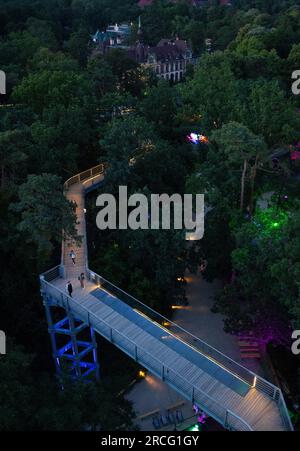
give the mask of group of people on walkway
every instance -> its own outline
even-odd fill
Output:
[[[69,280],[66,285],[66,291],[71,298],[72,296],[73,290],[73,286],[70,280]],[[84,288],[85,276],[86,275],[82,272],[78,277],[79,282],[82,289]],[[74,251],[75,250],[71,250],[70,255],[73,265],[76,265],[76,255]]]

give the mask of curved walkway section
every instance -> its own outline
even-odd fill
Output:
[[[255,430],[268,431],[293,430],[281,390],[262,378],[243,367],[217,350],[123,291],[89,269],[88,264],[85,219],[85,195],[87,191],[96,188],[104,179],[105,165],[99,165],[68,180],[65,185],[65,193],[68,199],[76,202],[77,229],[82,238],[82,243],[79,248],[73,241],[62,242],[62,264],[40,276],[42,294],[56,305],[71,311],[74,316],[92,327],[97,332],[174,389],[190,401],[195,402],[209,415],[227,429],[247,431]],[[74,287],[73,298],[66,295],[65,286],[69,279]],[[80,287],[78,277],[83,271],[87,279],[84,289]],[[76,252],[75,265],[70,256],[71,251]]]

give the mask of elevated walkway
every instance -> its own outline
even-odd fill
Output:
[[[105,338],[189,400],[198,404],[207,414],[211,416],[223,426],[231,430],[252,431],[281,431],[293,429],[281,390],[237,363],[123,291],[89,269],[86,238],[84,202],[86,192],[104,180],[104,166],[100,165],[72,178],[65,183],[66,196],[77,203],[78,233],[83,236],[82,246],[78,247],[72,242],[62,242],[62,258],[61,265],[41,275],[41,290],[45,303],[64,308],[72,317],[77,319]],[[65,290],[67,280],[71,281],[74,288],[73,297],[68,296]],[[85,273],[87,279],[84,290],[80,286],[78,277],[81,272]],[[77,254],[75,266],[70,257],[71,249]]]

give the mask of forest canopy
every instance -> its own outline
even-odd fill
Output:
[[[300,329],[300,247],[299,160],[290,158],[293,152],[300,152],[300,97],[291,93],[292,72],[300,69],[300,7],[297,0],[232,0],[231,6],[221,6],[217,0],[196,8],[186,1],[155,0],[151,6],[141,9],[134,0],[0,0],[0,69],[7,75],[7,95],[0,95],[0,253],[1,275],[0,327],[9,337],[9,352],[6,360],[0,358],[0,398],[4,384],[11,395],[1,410],[0,429],[83,429],[87,423],[93,428],[132,428],[133,407],[117,394],[133,379],[136,369],[125,362],[126,371],[116,379],[104,378],[96,391],[79,385],[77,396],[60,392],[49,357],[51,352],[38,281],[39,274],[59,263],[62,229],[75,236],[74,207],[62,195],[63,180],[102,161],[108,164],[105,191],[114,194],[121,183],[127,185],[130,193],[203,193],[210,210],[206,217],[205,238],[188,250],[183,235],[177,231],[98,232],[95,227],[96,209],[93,194],[86,201],[90,260],[95,270],[148,305],[165,314],[171,314],[171,305],[186,303],[184,276],[186,270],[196,271],[202,257],[208,262],[205,278],[222,280],[223,288],[215,302],[215,310],[225,314],[225,330],[234,334],[251,330],[266,344],[281,345],[289,349],[292,329]],[[149,69],[139,66],[120,49],[92,58],[91,34],[115,23],[132,22],[132,43],[136,41],[138,16],[142,23],[144,43],[155,46],[160,39],[180,37],[190,44],[198,64],[189,67],[183,82],[175,84],[159,79]],[[187,142],[186,135],[193,131],[205,135],[209,143],[196,145]],[[89,411],[80,407],[89,402],[97,411],[99,423],[93,424]],[[111,423],[105,416],[106,408],[114,419]],[[207,39],[212,40],[211,52],[207,51]],[[270,318],[268,331],[263,321],[266,317]],[[299,386],[291,389],[299,395]],[[65,413],[72,408],[72,418]]]

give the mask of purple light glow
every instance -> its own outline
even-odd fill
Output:
[[[207,418],[204,412],[202,414],[198,416],[198,420],[197,418],[198,423],[203,424],[205,424]]]
[[[250,335],[249,331],[245,331],[239,334],[239,338],[249,340],[249,334],[251,337],[251,339],[264,349],[268,344],[272,344],[275,346],[281,346],[290,347],[291,339],[291,327],[286,325],[289,324],[284,317],[282,319],[278,314],[278,316],[266,313],[265,315],[262,314],[256,318],[251,331],[251,335]]]
[[[188,142],[195,144],[203,143],[204,144],[208,144],[209,142],[208,138],[204,135],[193,132],[192,132],[186,137]]]

